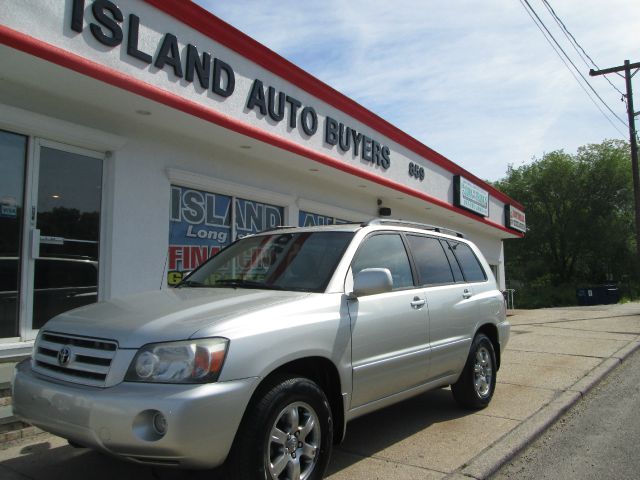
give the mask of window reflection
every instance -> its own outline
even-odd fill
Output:
[[[20,283],[19,279],[20,251],[22,229],[26,150],[27,144],[27,138],[21,135],[0,131],[0,280],[0,338],[18,336],[19,294]]]

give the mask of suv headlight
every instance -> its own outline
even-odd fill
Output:
[[[143,345],[134,358],[125,377],[125,381],[167,383],[202,383],[213,382],[217,380],[223,365],[228,345],[228,340],[223,338],[201,339]]]

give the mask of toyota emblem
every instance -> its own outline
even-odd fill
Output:
[[[59,365],[64,367],[68,365],[71,360],[72,356],[72,352],[70,347],[68,346],[64,346],[58,353],[57,358]]]

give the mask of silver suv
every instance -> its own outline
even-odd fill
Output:
[[[428,226],[375,219],[367,223],[308,228],[283,228],[240,239],[213,257],[173,289],[145,293],[89,305],[55,317],[40,330],[32,358],[17,365],[13,386],[14,414],[75,444],[101,450],[140,463],[206,469],[224,464],[230,477],[257,479],[322,479],[333,444],[343,439],[347,421],[431,389],[451,385],[453,396],[464,408],[479,409],[487,406],[493,395],[501,355],[510,334],[504,304],[488,265],[476,246],[455,233]]]

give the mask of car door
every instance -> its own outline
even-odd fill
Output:
[[[352,409],[424,383],[428,375],[429,356],[428,335],[428,320],[424,293],[415,287],[412,269],[402,236],[398,233],[375,233],[366,238],[354,257],[351,270],[353,275],[366,268],[388,268],[393,278],[393,291],[361,297],[348,301],[352,332],[352,357],[353,379]]]
[[[458,373],[464,365],[469,349],[475,318],[472,286],[465,279],[449,243],[434,237],[423,235],[407,235],[407,239],[416,267],[419,285],[425,288],[428,310],[431,355],[430,370],[430,380],[435,380],[439,378]]]

